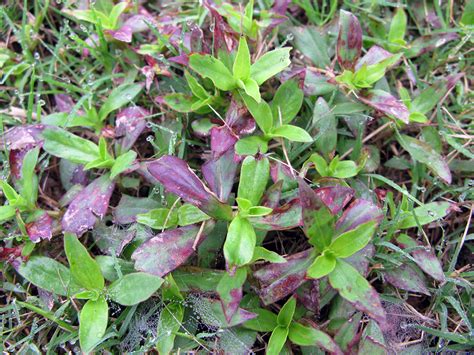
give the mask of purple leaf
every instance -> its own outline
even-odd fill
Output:
[[[79,184],[85,186],[88,184],[89,180],[88,176],[88,172],[84,170],[84,166],[81,164],[73,163],[66,159],[60,159],[59,164],[59,170],[61,183],[65,190],[69,190],[74,185]]]
[[[258,217],[250,218],[252,224],[255,228],[263,230],[286,230],[295,228],[303,225],[303,221],[301,216],[302,212],[301,205],[299,199],[293,199],[284,205],[280,207],[274,209],[271,214],[263,217]]]
[[[218,158],[211,159],[201,167],[204,178],[212,190],[218,197],[222,201],[226,202],[228,199],[232,189],[238,166],[238,161],[235,156],[233,147]]]
[[[187,261],[187,260],[196,250],[192,247],[196,247],[212,229],[214,225],[212,222],[207,222],[205,228],[201,232],[201,225],[191,225],[166,231],[159,234],[145,242],[136,249],[132,255],[132,258],[135,262],[135,269],[141,271],[146,272],[161,277],[172,271]],[[195,240],[199,237],[197,244]]]
[[[138,198],[123,194],[118,205],[114,210],[114,222],[118,224],[127,224],[131,223],[136,222],[136,218],[137,214],[145,213],[153,209],[160,207],[160,203],[157,201],[150,198]]]
[[[411,266],[407,264],[403,264],[395,269],[384,271],[383,273],[385,280],[397,288],[418,293],[421,293],[429,296],[430,295],[429,291],[426,286],[427,281],[424,275],[418,270]]]
[[[245,106],[241,106],[233,99],[226,113],[225,121],[227,125],[231,128],[234,133],[240,136],[250,134],[254,132],[256,128],[256,123],[252,116],[247,115],[247,110]]]
[[[270,174],[273,181],[275,183],[279,181],[283,181],[283,188],[282,186],[283,191],[287,191],[293,189],[297,186],[297,181],[291,170],[288,165],[281,162],[272,160],[270,167]]]
[[[262,206],[268,207],[274,209],[276,209],[279,205],[282,190],[283,182],[281,179],[280,181],[278,181],[267,189],[263,197],[261,202]]]
[[[3,149],[12,150],[16,150],[23,149],[29,147],[34,147],[40,144],[42,144],[43,140],[41,135],[42,131],[48,126],[40,124],[34,125],[28,125],[16,126],[10,129],[3,134],[0,138],[0,147]]]
[[[226,153],[229,149],[233,148],[235,144],[238,140],[238,137],[226,126],[222,126],[220,127],[213,127],[211,130],[211,148],[212,154],[214,158],[218,158],[222,155]]]
[[[360,101],[380,112],[390,117],[398,119],[405,123],[409,124],[409,112],[408,108],[404,105],[402,101],[397,99],[389,93],[381,90],[369,90],[365,96],[359,96]]]
[[[301,285],[297,290],[296,296],[299,302],[300,302],[309,310],[317,314],[319,313],[319,301],[320,297],[319,290],[319,280],[309,280],[309,281]]]
[[[104,32],[111,36],[113,38],[117,40],[122,42],[129,43],[132,41],[132,29],[129,25],[125,25],[123,26],[117,30],[105,30]]]
[[[367,246],[360,250],[356,253],[349,257],[344,259],[347,262],[353,266],[359,273],[365,277],[367,276],[369,268],[369,259],[373,257],[375,253],[375,248],[372,244],[368,244]]]
[[[44,210],[35,220],[25,225],[28,235],[30,239],[34,244],[40,241],[45,239],[49,240],[52,238],[53,220]]]
[[[116,123],[116,129],[115,131],[116,137],[119,137],[118,142],[121,147],[121,151],[126,151],[130,149],[143,131],[146,127],[146,123],[145,118],[150,115],[149,111],[141,107],[136,106],[123,109],[117,114]]]
[[[356,70],[359,70],[363,65],[364,64],[369,65],[373,65],[378,63],[393,56],[393,54],[389,52],[378,46],[374,45],[368,51],[357,63],[355,67]]]
[[[382,210],[371,202],[367,200],[361,199],[357,199],[345,210],[343,214],[338,220],[336,224],[336,231],[337,235],[341,234],[347,231],[352,230],[356,228],[360,225],[366,223],[370,221],[374,221],[379,224],[383,218],[383,214]]]
[[[68,113],[72,111],[75,105],[74,101],[73,100],[70,95],[64,94],[57,94],[53,96],[56,104],[56,110],[59,112],[66,112]]]
[[[194,205],[207,214],[218,219],[228,220],[232,219],[232,210],[230,206],[220,201],[215,194],[210,191],[189,167],[185,161],[174,156],[167,155],[153,162],[148,165],[148,170],[168,191],[177,195],[185,201]]]
[[[417,57],[423,54],[442,46],[447,43],[458,38],[457,34],[453,32],[447,33],[437,33],[419,37],[409,45],[409,48],[405,52],[406,57],[409,58]]]
[[[339,31],[336,50],[337,59],[340,66],[345,69],[353,69],[360,56],[362,48],[362,29],[356,16],[349,12],[341,10],[339,20]]]
[[[234,37],[235,33],[232,29],[224,20],[217,10],[213,7],[214,3],[210,0],[206,0],[204,4],[211,14],[212,21],[214,22],[214,51],[216,55],[221,51],[226,53],[230,53],[237,45],[237,41]]]
[[[111,181],[108,175],[103,175],[92,182],[76,196],[69,206],[62,219],[62,227],[64,232],[72,232],[79,236],[87,230],[92,228],[95,224],[97,220],[97,217],[102,218],[106,213],[109,205],[109,201],[115,187],[115,183]]]
[[[12,176],[14,180],[18,180],[21,179],[21,173],[23,164],[23,160],[28,151],[34,148],[30,145],[22,149],[12,150],[9,151],[9,157],[10,171]]]
[[[134,15],[130,17],[124,22],[124,26],[126,26],[130,28],[132,33],[137,33],[146,31],[150,29],[150,26],[154,26],[153,25],[157,26],[157,23],[152,15],[146,13],[142,13],[140,14]]]
[[[225,273],[219,283],[216,289],[222,304],[222,309],[224,314],[227,321],[230,322],[234,315],[238,310],[240,302],[243,296],[243,284],[245,283],[247,276],[247,272],[246,268],[240,268],[232,275]]]
[[[265,305],[271,304],[294,292],[305,281],[306,271],[314,260],[311,256],[311,249],[286,257],[287,263],[280,263],[270,264],[258,270],[254,274],[255,278],[260,282],[261,288],[259,294]]]

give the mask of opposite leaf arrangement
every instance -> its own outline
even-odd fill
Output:
[[[82,352],[106,351],[120,343],[133,319],[152,309],[158,315],[151,341],[148,337],[140,351],[156,350],[161,354],[209,350],[217,342],[215,350],[224,353],[248,353],[257,342],[270,355],[296,352],[296,346],[310,353],[355,354],[384,354],[391,348],[384,335],[396,332],[386,304],[407,302],[413,294],[430,296],[461,283],[443,266],[430,246],[424,227],[432,226],[457,208],[444,194],[427,203],[418,200],[416,186],[425,179],[448,186],[453,180],[449,164],[428,138],[433,136],[432,127],[423,127],[422,140],[409,135],[416,124],[430,122],[429,115],[440,101],[445,99],[463,74],[450,75],[414,93],[397,80],[398,100],[389,88],[388,75],[401,75],[397,66],[409,57],[436,49],[439,44],[421,48],[406,39],[408,17],[402,7],[395,11],[386,33],[376,32],[363,56],[363,29],[356,15],[341,9],[338,20],[330,26],[339,30],[323,39],[311,26],[286,28],[298,51],[266,36],[286,20],[289,1],[278,2],[255,13],[253,0],[240,10],[229,4],[216,5],[205,0],[205,13],[212,21],[211,42],[199,27],[156,22],[140,4],[141,14],[130,16],[135,5],[123,2],[78,10],[64,10],[66,16],[95,26],[99,45],[88,45],[88,54],[101,59],[101,47],[133,48],[127,44],[140,39],[142,31],[153,33],[154,42],[134,48],[129,62],[108,68],[116,86],[105,98],[92,90],[76,103],[68,96],[55,95],[57,112],[41,117],[41,123],[13,127],[2,135],[2,146],[8,148],[11,182],[0,181],[6,205],[0,207],[0,220],[19,242],[17,246],[2,249],[2,257],[23,280],[37,286],[39,298],[21,300],[18,304],[57,324],[69,340],[78,338]],[[370,138],[388,128],[392,129],[391,147],[400,157],[385,163],[408,170],[415,183],[410,191],[376,172],[382,158],[376,145],[365,145]],[[323,25],[336,13],[337,3],[332,1],[329,10],[306,1],[295,1],[310,20]],[[467,317],[456,299],[447,298],[430,305],[430,312],[442,313],[441,322],[448,320],[447,303],[454,307],[465,324]],[[467,344],[469,336],[430,326],[416,328],[435,336],[448,336],[455,344]],[[145,85],[146,93],[160,92],[147,109],[137,105]],[[364,139],[370,115],[383,122],[374,135]],[[196,320],[188,306],[194,296],[207,311]],[[158,87],[158,76],[164,73],[157,53],[173,64]],[[57,240],[62,240],[65,259],[46,248]],[[146,76],[146,85],[134,83],[143,59],[148,64],[139,71]],[[228,330],[240,343],[235,349],[223,341]],[[41,183],[50,172],[58,182],[47,190]],[[44,292],[54,304],[47,311],[38,300]],[[52,205],[47,194],[57,195],[61,188],[67,192]],[[161,113],[153,115],[151,105],[159,105]],[[448,132],[451,145],[461,145]],[[144,142],[142,133],[152,132]],[[61,312],[51,310],[60,303]]]

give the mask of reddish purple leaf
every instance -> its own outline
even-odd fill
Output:
[[[390,117],[398,119],[405,123],[409,124],[409,110],[402,101],[396,98],[389,93],[381,90],[369,90],[365,96],[359,96],[360,101],[367,105],[384,114]]]
[[[275,183],[281,180],[283,181],[283,188],[282,186],[283,191],[287,191],[293,189],[297,186],[297,181],[290,168],[288,165],[281,162],[272,160],[270,166],[270,175],[274,183]]]
[[[397,288],[412,292],[421,293],[429,296],[430,294],[428,289],[426,285],[427,281],[424,275],[417,269],[407,264],[403,264],[395,269],[384,271],[383,273],[385,280]]]
[[[71,203],[63,217],[62,222],[62,227],[64,232],[72,232],[79,236],[87,230],[92,228],[95,224],[98,218],[103,218],[107,211],[109,205],[109,201],[115,187],[115,183],[111,181],[108,175],[103,175],[92,182],[78,194]]]
[[[226,153],[229,149],[233,148],[235,144],[238,140],[238,137],[226,126],[222,126],[220,127],[213,127],[211,130],[211,148],[212,154],[214,158],[218,158],[222,155]]]
[[[75,104],[73,100],[70,95],[64,94],[57,94],[53,96],[56,104],[56,110],[59,112],[66,112],[68,113],[72,111]]]
[[[117,40],[122,42],[129,43],[132,41],[132,29],[129,25],[125,25],[123,26],[117,30],[105,30],[104,32],[111,36],[113,38]]]
[[[213,6],[215,4],[210,0],[204,2],[205,7],[210,11],[211,15],[211,20],[214,26],[214,51],[217,55],[221,51],[228,53],[232,52],[232,51],[237,44],[237,40],[235,38],[235,33],[229,25],[225,22],[223,18],[219,13]]]
[[[23,162],[24,156],[25,158],[26,153],[33,148],[31,145],[24,148],[25,149],[10,150],[9,153],[10,172],[14,180],[18,180],[21,179],[21,174]]]
[[[244,268],[240,268],[232,275],[225,273],[219,283],[216,289],[222,304],[222,310],[224,314],[227,321],[230,322],[234,315],[238,310],[240,302],[243,296],[243,286],[247,278],[247,270]]]
[[[266,191],[263,197],[261,202],[262,206],[265,206],[270,208],[275,209],[279,206],[279,202],[280,202],[283,183],[282,179],[274,184],[269,187]]]
[[[409,48],[405,52],[406,57],[409,58],[417,57],[423,54],[433,50],[444,45],[445,44],[458,38],[458,33],[450,32],[448,33],[437,33],[419,37],[409,45]]]
[[[183,65],[184,66],[188,66],[189,64],[189,55],[185,53],[180,54],[180,55],[167,58],[168,60],[168,61]]]
[[[359,273],[365,277],[367,276],[369,268],[369,264],[370,260],[369,259],[373,257],[375,253],[375,248],[372,244],[368,244],[367,246],[360,250],[356,253],[349,257],[343,260],[347,262],[353,266]]]
[[[364,64],[369,65],[373,65],[378,63],[393,56],[393,54],[378,46],[374,45],[368,51],[357,63],[355,67],[356,70],[359,70]]]
[[[185,161],[174,156],[167,155],[153,162],[148,165],[148,170],[168,191],[177,195],[185,201],[194,205],[209,215],[218,219],[228,220],[232,219],[232,210],[230,206],[220,201],[215,194],[210,191],[189,167]]]
[[[344,212],[342,216],[338,220],[336,224],[336,231],[337,235],[341,234],[347,231],[352,230],[356,228],[360,225],[366,223],[370,221],[374,221],[379,224],[383,218],[383,214],[382,210],[371,202],[367,200],[361,199],[356,199]]]
[[[341,10],[339,20],[339,31],[336,50],[337,58],[339,65],[345,69],[353,69],[360,56],[362,48],[362,29],[356,16],[349,12]]]
[[[149,111],[141,107],[136,106],[123,109],[117,114],[116,123],[116,128],[115,133],[119,143],[121,147],[121,151],[126,151],[130,149],[143,131],[146,127],[146,123],[145,118],[150,115]]]
[[[292,293],[305,281],[306,271],[314,260],[311,256],[312,249],[310,249],[290,256],[286,258],[287,262],[285,263],[280,263],[270,264],[258,270],[254,274],[255,278],[260,282],[261,288],[259,294],[265,305],[271,304],[279,300]]]
[[[136,222],[137,214],[141,214],[157,208],[161,207],[160,203],[154,199],[148,198],[140,198],[127,195],[123,194],[121,198],[119,203],[113,212],[114,216],[114,222],[118,224],[127,224],[131,223]]]
[[[4,247],[0,246],[0,261],[4,262],[4,261],[9,263],[17,270],[18,270],[23,261],[22,253],[23,245],[19,245],[11,248],[7,247]]]
[[[135,269],[141,271],[146,272],[161,277],[172,271],[187,261],[187,260],[196,250],[192,247],[197,245],[204,240],[205,236],[211,231],[214,225],[212,222],[207,222],[205,227],[200,236],[199,234],[202,225],[191,225],[166,231],[159,234],[145,242],[136,249],[132,255],[132,258],[135,262]],[[195,245],[197,236],[199,239],[196,245]]]
[[[246,135],[250,134],[254,132],[256,128],[256,123],[254,119],[249,115],[247,110],[245,106],[241,106],[233,99],[226,113],[225,121],[227,125],[231,128],[234,133],[240,136]]]
[[[300,302],[309,310],[317,314],[319,313],[319,301],[320,297],[319,290],[319,280],[309,280],[309,281],[301,285],[297,290],[296,296],[299,302]]]
[[[201,167],[204,178],[212,190],[218,197],[222,201],[226,202],[228,199],[232,189],[238,166],[238,160],[234,153],[234,149],[232,148],[218,158],[211,159]]]
[[[130,28],[132,33],[136,33],[143,32],[149,30],[151,26],[156,26],[158,25],[153,16],[149,14],[142,8],[140,10],[140,14],[130,16],[124,23],[124,25]]]
[[[25,225],[28,235],[30,239],[34,244],[40,241],[45,239],[49,240],[52,238],[53,220],[44,210],[35,220]]]
[[[263,230],[286,230],[295,228],[303,225],[301,205],[299,199],[293,199],[284,205],[280,207],[274,209],[271,214],[263,217],[258,217],[250,218],[252,224],[255,228]]]
[[[328,207],[332,214],[336,214],[340,212],[352,199],[354,195],[354,190],[351,188],[337,185],[335,186],[330,186],[318,188],[315,191],[317,197],[323,202],[326,207]]]

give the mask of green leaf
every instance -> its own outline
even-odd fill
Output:
[[[81,349],[84,353],[90,353],[100,341],[104,335],[107,327],[108,319],[108,307],[107,302],[102,295],[98,300],[88,300],[80,312],[79,323],[79,337]]]
[[[383,324],[386,320],[386,316],[377,293],[365,278],[361,276],[355,268],[340,259],[336,259],[336,268],[329,274],[329,281],[331,286],[338,291],[341,297],[342,297],[352,304],[355,308],[368,314],[377,321]]]
[[[263,84],[267,80],[280,72],[290,65],[291,61],[289,55],[291,48],[287,47],[273,50],[265,54],[256,61],[251,67],[250,75],[257,83],[259,85]]]
[[[267,347],[266,354],[269,355],[279,355],[282,350],[285,343],[287,339],[289,330],[287,327],[285,327],[277,326],[273,331],[269,340]]]
[[[247,216],[250,217],[258,217],[265,216],[269,214],[273,211],[272,208],[270,208],[263,206],[253,206],[255,207],[250,207],[246,213]]]
[[[19,198],[20,200],[20,196],[15,190],[12,186],[5,181],[4,180],[0,180],[0,187],[2,190],[4,194],[4,195],[7,199],[12,205],[16,203]]]
[[[257,159],[252,156],[247,156],[242,163],[237,197],[244,198],[250,201],[254,207],[259,204],[264,192],[269,178],[270,170],[270,166],[268,158],[264,157]]]
[[[243,327],[254,330],[260,332],[270,332],[274,330],[278,326],[277,321],[277,315],[265,309],[261,308],[251,309],[252,313],[258,314],[257,317],[247,321],[243,325]]]
[[[256,243],[256,235],[252,226],[248,220],[237,215],[230,223],[223,249],[225,258],[228,264],[229,269],[235,266],[242,266],[250,262],[253,256]]]
[[[55,128],[57,129],[45,129],[42,134],[45,140],[44,141],[43,149],[50,154],[58,157],[63,158],[75,163],[82,164],[86,164],[99,158],[99,149],[97,145],[88,140],[75,135],[65,130]]]
[[[224,64],[219,60],[209,55],[193,54],[190,56],[189,63],[190,67],[202,76],[208,78],[213,81],[215,87],[221,90],[228,91],[234,89],[237,85],[236,81],[230,72]]]
[[[168,303],[161,311],[160,316],[157,328],[157,338],[160,340],[157,342],[156,349],[159,354],[169,354],[173,351],[176,334],[182,326],[182,322],[184,317],[184,309],[182,305],[178,303]]]
[[[280,327],[283,327],[288,328],[293,319],[296,307],[296,297],[292,296],[287,301],[283,306],[280,311],[277,318],[277,322]]]
[[[202,100],[207,100],[210,96],[208,93],[199,83],[188,71],[185,71],[184,75],[185,75],[186,80],[193,94],[194,95]]]
[[[375,232],[377,228],[377,223],[374,221],[370,221],[360,225],[356,228],[346,232],[342,234],[334,240],[328,248],[330,250],[333,252],[335,257],[346,258],[354,254],[358,251],[364,248],[369,242],[371,238]]]
[[[112,90],[108,96],[107,100],[104,102],[99,111],[99,120],[104,121],[110,113],[128,104],[131,104],[133,99],[139,94],[143,87],[139,84],[124,84]]]
[[[19,269],[19,272],[23,277],[36,286],[58,295],[67,296],[76,293],[81,287],[72,281],[70,271],[67,267],[53,259],[40,256],[33,256],[27,262],[22,264]]]
[[[247,95],[251,96],[257,103],[261,103],[261,98],[258,83],[257,85],[256,81],[251,78],[249,78],[244,81],[244,89]]]
[[[102,290],[104,287],[104,279],[98,264],[89,254],[87,250],[79,241],[75,234],[69,233],[64,233],[64,246],[66,254],[70,267],[72,278],[81,286],[90,290]]]
[[[401,216],[398,222],[397,228],[401,229],[405,229],[415,227],[419,225],[422,226],[443,218],[445,216],[449,213],[449,211],[452,206],[450,202],[432,202],[416,208],[411,211],[405,211]]]
[[[164,281],[162,278],[142,272],[137,272],[128,274],[117,280],[110,285],[107,290],[108,294],[113,301],[125,306],[131,306],[142,302],[148,299],[151,295],[157,291]]]
[[[275,252],[269,250],[263,247],[256,246],[254,250],[254,255],[253,255],[251,263],[252,263],[259,260],[267,261],[271,263],[283,263],[287,262],[286,259],[281,256]]]
[[[406,135],[398,135],[398,140],[400,144],[410,155],[413,159],[421,163],[425,164],[432,172],[438,176],[448,184],[450,184],[452,179],[451,173],[449,167],[444,158],[439,155],[430,145],[426,143]]]
[[[178,223],[180,226],[184,226],[201,222],[207,220],[211,218],[197,207],[193,205],[189,204],[183,204],[178,210]]]
[[[35,167],[37,163],[39,151],[38,147],[27,152],[23,159],[22,168],[21,178],[20,183],[21,186],[20,191],[21,196],[32,206],[36,203],[38,191],[38,179],[35,173]]]
[[[268,144],[267,140],[260,136],[250,136],[239,139],[235,146],[236,153],[240,155],[254,155],[260,152],[263,154],[267,152],[268,148]]]
[[[304,92],[300,89],[296,80],[287,80],[278,88],[271,103],[271,107],[274,121],[274,126],[280,125],[280,112],[281,114],[281,123],[286,124],[290,123],[300,110],[304,99]]]
[[[337,142],[337,121],[329,106],[323,97],[319,97],[314,106],[312,124],[312,129],[315,130],[315,145],[318,151],[324,155],[327,156],[335,150]]]
[[[287,139],[291,141],[308,143],[313,141],[312,137],[303,129],[299,127],[291,125],[282,125],[271,130],[271,136],[276,137],[282,137]]]
[[[146,213],[137,215],[137,222],[148,226],[154,229],[158,229],[174,227],[178,224],[178,213],[176,209],[172,210],[165,208],[160,208],[154,209]]]
[[[134,151],[129,151],[121,155],[116,158],[113,165],[111,169],[111,173],[110,178],[113,179],[118,175],[129,168],[135,160],[138,154]]]
[[[16,210],[13,206],[7,205],[3,205],[5,206],[0,206],[0,222],[2,222],[8,220],[16,214]]]
[[[185,95],[181,93],[176,93],[172,94],[164,95],[164,102],[170,107],[174,110],[180,112],[185,113],[193,111],[193,107],[196,103],[201,102],[202,99],[190,97]]]
[[[257,124],[262,131],[262,132],[266,133],[270,132],[273,124],[273,118],[270,106],[263,99],[258,103],[255,99],[251,97],[246,94],[240,93],[243,99],[246,106],[251,114],[254,118]]]
[[[235,79],[240,79],[244,81],[249,78],[250,74],[250,69],[251,65],[250,58],[250,54],[247,42],[244,36],[241,36],[239,43],[237,54],[233,66],[233,75]],[[257,87],[258,89],[258,84]]]
[[[336,258],[332,255],[327,252],[319,256],[318,256],[308,269],[307,272],[307,276],[314,279],[318,279],[323,277],[327,275],[333,271],[336,265]]]
[[[294,322],[290,325],[288,337],[292,343],[301,346],[317,346],[329,352],[334,354],[338,354],[342,353],[338,346],[330,336],[323,332],[316,329],[311,326],[305,326],[298,323]]]
[[[127,2],[120,2],[113,7],[109,15],[108,16],[110,23],[111,29],[116,29],[117,23],[118,20],[120,15],[125,11],[128,6]]]
[[[403,42],[406,30],[407,22],[407,18],[405,13],[402,7],[399,7],[396,12],[393,18],[391,23],[389,32],[388,37],[389,42],[395,43],[399,43]]]

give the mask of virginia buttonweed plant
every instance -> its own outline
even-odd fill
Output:
[[[473,23],[472,2],[248,1],[218,1],[159,3],[104,0],[75,2],[33,0],[0,7],[1,136],[0,255],[2,266],[2,350],[8,353],[210,353],[243,354],[262,352],[270,354],[303,353],[360,354],[465,352],[472,348],[472,235],[470,228],[473,208],[472,97],[468,83]]]

